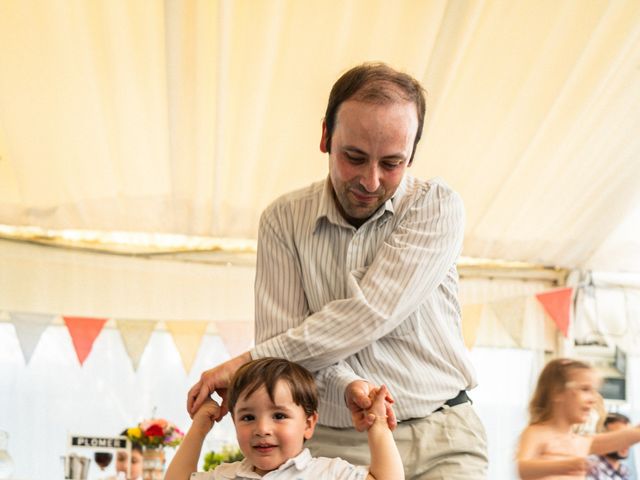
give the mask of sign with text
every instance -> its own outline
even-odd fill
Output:
[[[74,435],[69,435],[69,447],[76,447],[99,448],[129,449],[128,440],[126,437],[97,437]]]

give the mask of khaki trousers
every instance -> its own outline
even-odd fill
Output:
[[[443,410],[422,418],[401,422],[393,433],[404,465],[406,480],[481,480],[486,479],[488,463],[486,435],[482,424],[469,402],[452,407],[445,406]],[[340,429],[317,425],[313,438],[306,442],[305,446],[309,448],[313,456],[340,457],[356,465],[366,465],[371,464],[366,433],[358,432],[353,429]]]

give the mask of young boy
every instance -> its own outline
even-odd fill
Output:
[[[168,468],[165,480],[267,479],[272,480],[326,479],[371,480],[404,480],[403,466],[391,432],[387,424],[385,400],[389,393],[384,385],[372,393],[372,408],[368,413],[373,421],[367,432],[372,461],[370,467],[354,466],[339,458],[313,458],[303,443],[312,436],[318,417],[318,404],[317,389],[312,374],[301,366],[283,359],[263,358],[246,364],[238,370],[230,384],[228,395],[228,407],[233,419],[240,448],[245,457],[244,461],[219,465],[213,472],[195,473],[203,442],[220,413],[220,407],[212,400],[206,401],[193,417],[192,425]]]

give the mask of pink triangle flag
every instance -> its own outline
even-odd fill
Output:
[[[540,302],[546,312],[555,323],[558,329],[562,332],[565,337],[568,337],[568,329],[570,321],[570,315],[571,303],[573,295],[573,287],[567,287],[544,292],[536,295],[537,300]]]
[[[226,349],[230,356],[234,357],[249,350],[253,343],[254,335],[254,328],[253,322],[245,321],[216,321],[216,325],[218,334],[221,338]]]
[[[92,318],[86,317],[63,316],[64,321],[69,331],[76,353],[82,366],[92,349],[93,344],[107,320],[107,319]]]

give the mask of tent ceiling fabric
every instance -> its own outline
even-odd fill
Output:
[[[640,166],[640,1],[576,1],[326,1],[247,0],[138,2],[123,0],[87,2],[6,0],[0,3],[0,223],[48,228],[159,232],[222,237],[255,238],[260,212],[274,197],[326,175],[327,160],[318,149],[324,107],[332,82],[349,67],[364,61],[383,61],[417,76],[430,91],[424,136],[411,171],[422,178],[441,176],[463,195],[468,213],[464,255],[567,266],[640,271],[640,257],[620,258],[620,251],[640,252],[639,237],[619,228],[631,214],[638,217]]]

